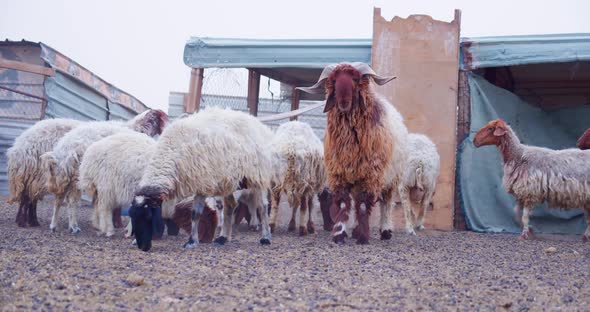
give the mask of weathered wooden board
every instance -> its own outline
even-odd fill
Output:
[[[450,22],[437,21],[426,15],[412,15],[407,18],[394,17],[390,22],[384,19],[379,8],[375,8],[374,13],[372,56],[372,66],[380,75],[396,75],[397,79],[377,89],[391,101],[404,117],[408,129],[412,132],[424,133],[430,137],[436,145],[441,157],[441,171],[434,200],[434,210],[427,212],[427,227],[444,230],[453,230],[456,140],[458,75],[460,19],[460,11],[456,10],[454,20]],[[397,228],[401,226],[403,221],[402,208],[394,211]]]

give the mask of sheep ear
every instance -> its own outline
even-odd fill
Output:
[[[496,126],[495,131],[494,129],[493,135],[498,137],[501,136],[505,135],[507,131],[504,127],[500,126]]]
[[[328,112],[335,107],[336,103],[335,93],[333,92],[331,92],[326,101],[326,104],[323,112],[326,113]]]
[[[364,111],[367,107],[366,103],[366,99],[363,93],[363,90],[359,90],[358,95],[358,101],[360,109]]]

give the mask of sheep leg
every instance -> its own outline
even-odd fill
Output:
[[[324,190],[320,193],[318,193],[318,200],[320,204],[320,209],[322,214],[323,220],[323,227],[325,231],[332,231],[334,224],[330,215],[330,206],[332,203],[332,195],[328,189],[324,187]]]
[[[115,227],[113,221],[113,209],[111,209],[112,205],[105,205],[104,203],[100,203],[98,207],[102,210],[99,211],[103,213],[102,214],[101,216],[104,221],[104,228],[102,228],[102,232],[104,233],[106,237],[111,237],[114,235],[115,231]]]
[[[302,195],[300,200],[301,204],[300,204],[299,225],[299,236],[306,236],[308,233],[306,225],[306,220],[308,207],[308,203],[305,195]]]
[[[113,215],[112,220],[113,223],[115,228],[122,228],[124,227],[121,215],[121,207],[118,207],[114,209],[112,215]]]
[[[391,214],[391,202],[393,195],[393,190],[387,190],[382,192],[382,198],[379,202],[380,206],[380,240],[387,240],[391,239],[393,232],[393,224]]]
[[[251,217],[249,223],[249,227],[250,231],[258,231],[259,225],[259,217],[257,213],[258,207],[250,205],[248,205],[248,210]]]
[[[60,194],[61,195],[56,194],[55,199],[54,206],[51,223],[50,224],[50,230],[54,232],[55,232],[57,227],[59,215],[59,211],[64,201],[64,196]]]
[[[274,233],[275,228],[278,223],[278,212],[280,200],[281,192],[280,190],[274,190],[274,188],[271,192],[270,205],[271,209],[270,214],[270,225],[271,233]]]
[[[420,230],[424,230],[425,212],[429,205],[430,205],[428,200],[423,200],[420,204],[418,208],[418,212],[416,216],[415,217],[415,221],[414,223],[415,229]]]
[[[332,197],[332,203],[330,207],[330,216],[334,223],[332,231],[332,237],[334,242],[338,244],[343,244],[346,236],[347,238],[346,229],[346,224],[349,219],[349,214],[351,206],[350,194],[348,189],[344,188],[337,188]]]
[[[25,190],[21,193],[21,197],[19,203],[19,207],[16,218],[16,222],[19,227],[26,227],[29,207],[29,200],[30,202],[28,195],[26,195],[27,190]]]
[[[587,205],[584,210],[585,217],[587,222],[587,227],[585,232],[582,236],[582,240],[585,242],[586,242],[590,241],[590,205]]]
[[[36,227],[40,225],[37,218],[37,200],[35,199],[30,199],[29,204],[28,218],[27,220],[28,224],[32,227]]]
[[[355,209],[356,215],[358,222],[358,233],[357,244],[368,244],[369,242],[370,231],[369,220],[372,208],[375,202],[374,197],[370,193],[364,192],[360,192],[355,198]]]
[[[424,197],[419,208],[420,209],[418,213],[417,220],[415,224],[416,228],[419,230],[423,230],[424,228],[426,211],[432,206],[432,200],[434,193],[432,192],[428,192]]]
[[[189,249],[195,248],[199,243],[198,230],[199,224],[199,220],[204,211],[206,203],[205,201],[205,197],[199,196],[195,196],[193,200],[193,204],[191,216],[192,225],[191,229],[191,233],[188,241],[184,244],[184,248]]]
[[[231,194],[223,198],[224,216],[224,220],[221,232],[219,237],[217,237],[214,241],[216,244],[223,245],[229,240],[231,240],[232,228],[232,222],[234,218],[232,218],[235,209],[238,205],[232,193]]]
[[[297,210],[301,204],[301,200],[298,196],[291,194],[293,195],[289,195],[289,203],[292,210],[292,216],[289,223],[288,227],[288,231],[291,232],[295,231],[296,227],[296,223],[295,218],[296,220],[296,214]]]
[[[403,208],[405,220],[405,229],[407,234],[412,235],[416,235],[413,223],[411,219],[412,207],[409,195],[409,191],[405,186],[401,185],[400,185],[398,189],[399,195],[401,202],[401,204]]]
[[[313,194],[309,194],[307,197],[308,203],[308,213],[307,230],[309,234],[314,234],[315,232],[315,227],[312,219],[313,201]]]
[[[69,223],[69,231],[73,234],[77,234],[81,232],[77,222],[77,217],[78,203],[80,202],[81,194],[79,190],[72,190],[68,196],[68,201]],[[112,219],[108,221],[112,221]]]
[[[526,206],[523,209],[522,222],[523,226],[523,230],[521,235],[520,238],[525,240],[531,237],[532,236],[532,232],[529,227],[529,221],[532,210],[530,207]]]
[[[269,223],[269,215],[267,210],[262,200],[262,192],[256,192],[257,203],[256,207],[257,205],[261,219],[262,234],[262,238],[260,240],[260,245],[267,245],[271,244],[271,231]]]

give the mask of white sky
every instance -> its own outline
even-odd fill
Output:
[[[102,0],[96,1],[55,0],[51,1],[0,0],[0,39],[40,41],[53,47],[118,87],[132,94],[149,106],[166,109],[169,91],[187,91],[190,73],[182,59],[184,45],[189,36],[251,38],[372,38],[373,6],[381,7],[383,16],[390,18],[395,15],[406,17],[411,14],[426,14],[445,21],[452,20],[455,7],[462,10],[461,37],[474,36],[590,32],[590,0],[543,1],[539,0],[461,0],[401,1],[397,0],[369,1],[323,1],[319,0],[263,1],[225,1],[221,0],[179,1]]]

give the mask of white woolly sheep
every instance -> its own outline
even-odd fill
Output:
[[[159,135],[168,119],[166,114],[159,110],[149,110],[126,122],[116,121],[97,121],[87,122],[77,127],[62,137],[51,152],[46,153],[41,156],[44,169],[50,174],[47,183],[49,191],[55,194],[55,202],[50,229],[54,231],[57,227],[59,210],[65,200],[68,204],[69,230],[73,233],[78,233],[80,230],[77,223],[77,205],[80,199],[80,192],[77,185],[79,169],[79,165],[87,148],[93,143],[107,136],[127,131],[139,131],[152,136]]]
[[[297,121],[290,121],[279,126],[270,145],[273,163],[273,177],[271,183],[271,203],[270,226],[273,232],[277,223],[279,202],[282,193],[286,194],[288,202],[292,210],[292,217],[288,227],[288,231],[294,231],[296,227],[295,219],[297,210],[300,206],[299,235],[302,236],[315,231],[312,217],[313,194],[321,192],[325,183],[325,170],[323,162],[323,144],[308,124]],[[306,226],[306,219],[309,215]]]
[[[67,119],[48,119],[39,121],[16,138],[15,142],[7,151],[8,165],[7,163],[10,196],[8,200],[9,205],[19,201],[19,208],[16,219],[17,226],[24,227],[28,224],[31,226],[39,226],[36,211],[37,201],[41,200],[47,192],[46,184],[47,178],[46,172],[42,168],[40,157],[44,153],[52,151],[59,139],[68,132],[80,124],[80,121]]]
[[[401,183],[402,185],[410,195],[411,205],[412,203],[411,216],[405,216],[406,220],[411,220],[412,224],[405,226],[423,230],[426,210],[432,205],[432,199],[435,192],[436,182],[440,172],[440,157],[437,151],[436,146],[427,136],[415,133],[410,133],[408,137],[409,149],[408,157],[405,165]],[[405,209],[403,213],[408,213]]]
[[[79,188],[94,198],[95,205],[93,223],[102,233],[109,237],[114,234],[114,226],[112,220],[112,214],[115,209],[128,206],[133,201],[134,193],[155,149],[156,141],[145,134],[132,131],[111,135],[92,144],[86,151],[80,166]],[[179,207],[172,209],[174,203],[164,202],[162,215],[163,219],[174,219],[174,211],[181,211],[186,203],[179,203]],[[211,217],[215,218],[214,221],[209,220],[213,226],[210,230],[215,231],[215,225],[217,221],[215,204],[208,209],[213,210]],[[205,230],[205,218],[200,218],[202,225],[200,229]],[[190,211],[184,216],[190,221]],[[199,233],[202,242],[204,233]],[[184,226],[185,231],[190,234],[190,227],[188,231]],[[212,240],[213,232],[208,235]],[[187,208],[192,207],[192,201]]]
[[[176,120],[163,132],[156,145],[156,150],[144,173],[130,211],[138,246],[141,250],[148,251],[151,247],[151,229],[153,216],[158,214],[163,200],[181,198],[194,197],[192,233],[184,248],[193,248],[198,242],[198,221],[203,211],[206,197],[224,196],[224,221],[220,236],[214,240],[217,244],[222,244],[231,239],[233,213],[237,203],[232,193],[241,188],[253,196],[254,205],[260,212],[262,223],[262,235],[261,244],[270,244],[271,235],[268,223],[268,215],[262,204],[262,192],[270,187],[272,164],[268,145],[273,135],[271,130],[249,114],[226,109],[206,108],[197,114]]]
[[[372,207],[380,201],[381,214],[380,225],[381,239],[391,239],[393,227],[390,214],[392,204],[391,199],[394,192],[398,191],[404,209],[410,211],[410,197],[400,182],[407,155],[407,140],[408,132],[402,117],[392,104],[375,93],[372,86],[373,82],[382,85],[396,77],[380,77],[365,63],[342,63],[326,66],[315,86],[299,89],[315,94],[326,93],[326,104],[324,110],[327,114],[327,126],[324,141],[324,155],[328,185],[333,194],[332,204],[330,209],[332,218],[335,223],[332,234],[334,243],[343,243],[346,236],[346,225],[351,207],[351,194],[354,202],[359,225],[357,243],[366,244],[369,238],[369,219]],[[415,235],[413,227],[406,227],[407,232]]]
[[[507,192],[515,196],[516,200],[515,212],[522,211],[522,220],[523,230],[520,238],[527,239],[533,234],[529,222],[530,215],[535,206],[546,201],[550,207],[567,209],[578,208],[583,208],[588,226],[582,237],[585,241],[590,240],[590,170],[586,169],[590,161],[590,152],[577,149],[554,150],[522,144],[510,126],[500,119],[491,121],[479,130],[473,140],[475,146],[496,145],[500,151],[503,159],[503,185]]]

